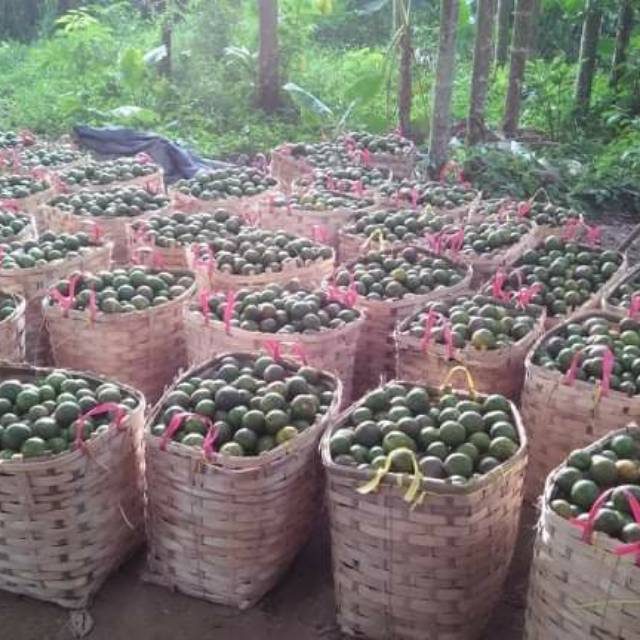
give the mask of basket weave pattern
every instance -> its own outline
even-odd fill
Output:
[[[404,488],[409,482],[407,475],[391,474],[384,478],[376,492],[363,495],[355,491],[372,476],[365,471],[335,464],[331,459],[329,448],[330,432],[323,438],[321,448],[327,479],[327,491],[331,528],[333,569],[339,626],[344,633],[379,640],[470,640],[480,637],[492,611],[501,594],[516,540],[526,457],[526,437],[519,416],[516,421],[521,445],[515,456],[501,466],[467,487],[456,487],[440,481],[423,479],[421,488],[427,495],[413,508],[403,500]],[[342,427],[339,420],[330,431]]]
[[[255,603],[278,582],[310,534],[321,503],[321,476],[317,448],[320,437],[337,410],[341,392],[339,382],[332,378],[337,390],[331,410],[313,425],[294,438],[288,446],[280,446],[258,457],[228,458],[214,453],[210,461],[205,461],[202,451],[171,441],[163,452],[160,448],[161,439],[145,432],[145,449],[147,490],[148,580],[202,599],[243,609]],[[214,360],[185,374],[185,378],[202,375],[216,365]],[[147,424],[153,424],[162,400]]]
[[[581,530],[554,512],[550,507],[556,470],[547,479],[534,549],[525,617],[525,640],[637,640],[640,626],[640,569],[635,563],[635,554],[617,556],[612,552],[621,543],[604,534],[595,534],[591,544],[583,541]],[[640,431],[636,426],[616,431],[616,433],[628,433],[638,439]],[[597,452],[613,433],[588,448]]]
[[[106,579],[132,552],[142,541],[144,529],[140,449],[144,410],[144,398],[132,389],[126,389],[138,399],[138,407],[130,413],[121,431],[112,426],[108,432],[86,442],[87,451],[78,450],[35,461],[1,461],[0,468],[0,589],[54,603],[67,608],[84,608]],[[39,369],[7,365],[0,368],[0,376],[28,381],[49,371]]]
[[[0,323],[0,360],[4,360],[10,362],[22,362],[25,358],[25,315],[26,305],[23,297],[15,295],[16,308],[12,314]]]

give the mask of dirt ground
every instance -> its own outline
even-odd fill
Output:
[[[242,640],[339,640],[343,638],[335,623],[328,536],[326,527],[321,527],[297,559],[278,587],[253,609],[243,612],[211,604],[144,583],[139,579],[145,563],[142,552],[107,581],[90,610],[95,626],[87,638],[93,640],[200,640],[207,638]],[[71,629],[69,615],[59,607],[0,592],[0,639],[5,640],[72,640],[74,636]],[[520,640],[535,516],[534,509],[526,507],[523,512],[520,535],[511,571],[502,597],[489,628],[500,629],[500,640]],[[485,640],[495,640],[495,633],[486,634]]]
[[[207,603],[143,583],[140,578],[144,565],[143,551],[107,581],[90,610],[95,626],[87,638],[94,640],[198,640],[205,638],[244,640],[265,640],[277,637],[281,640],[338,640],[342,638],[335,622],[328,536],[326,526],[322,526],[304,549],[278,587],[253,609],[243,612]],[[72,640],[73,636],[68,613],[58,607],[0,592],[0,640]],[[522,636],[526,591],[536,515],[534,507],[524,506],[519,537],[509,577],[489,628],[500,629],[500,640],[520,640]],[[620,217],[613,220],[609,217],[603,225],[603,245],[614,248],[633,228],[633,220]],[[631,262],[637,262],[640,255],[640,240],[630,251]],[[485,640],[495,640],[495,632],[486,634]]]

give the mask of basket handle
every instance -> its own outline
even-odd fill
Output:
[[[614,554],[617,556],[627,555],[632,553],[636,553],[636,565],[640,567],[640,541],[618,545],[614,550]],[[624,492],[626,498],[628,499],[632,514],[636,523],[640,524],[640,503],[634,494],[630,491],[625,489]]]
[[[445,377],[441,386],[441,390],[448,386],[453,376],[459,373],[464,373],[466,380],[468,390],[471,397],[474,398],[477,396],[477,389],[472,375],[468,368],[462,365],[459,365],[452,368]]]
[[[215,448],[213,448],[218,436],[218,429],[212,423],[209,417],[193,412],[184,411],[175,414],[172,418],[168,426],[165,430],[162,436],[160,446],[160,450],[165,451],[168,443],[181,426],[182,422],[188,418],[196,418],[202,421],[207,427],[207,432],[202,447],[206,458],[209,459]]]
[[[114,418],[112,422],[117,429],[122,429],[124,421],[127,415],[126,409],[121,405],[111,402],[99,404],[86,412],[79,417],[76,422],[75,433],[75,440],[74,444],[75,448],[85,450],[86,446],[83,436],[83,431],[87,418],[105,413],[114,412]]]

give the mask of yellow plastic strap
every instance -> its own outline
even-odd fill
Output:
[[[411,482],[404,496],[405,502],[411,503],[415,502],[417,495],[422,483],[423,475],[421,471],[415,454],[412,451],[411,455],[414,472]]]
[[[471,374],[469,370],[465,366],[459,365],[454,367],[449,371],[444,380],[441,386],[441,390],[445,388],[449,385],[450,381],[454,375],[460,372],[464,373],[466,378],[468,388],[470,396],[474,399],[477,395],[477,391],[475,383]]]
[[[363,485],[357,488],[356,491],[362,495],[366,495],[377,490],[382,479],[389,473],[391,466],[391,459],[388,455],[384,465],[384,466],[377,469],[373,478]]]

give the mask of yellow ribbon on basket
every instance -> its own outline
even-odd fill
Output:
[[[449,384],[453,376],[458,373],[463,373],[465,374],[469,395],[474,399],[478,394],[477,389],[472,375],[468,368],[462,365],[457,365],[451,369],[445,377],[441,385],[440,390],[444,390]]]
[[[381,253],[385,251],[385,239],[383,230],[381,228],[377,228],[371,233],[369,237],[365,243],[365,248],[368,249],[371,244],[375,241],[377,241],[379,245]]]
[[[409,450],[410,457],[412,462],[413,472],[409,486],[403,497],[404,501],[412,504],[412,509],[424,500],[425,492],[419,495],[418,494],[424,476],[420,469],[415,453]],[[392,459],[393,451],[386,458],[384,465],[377,469],[373,477],[366,483],[355,490],[360,494],[365,495],[374,492],[378,489],[381,481],[391,470]],[[397,485],[402,488],[404,477],[409,474],[402,474],[397,476]]]

